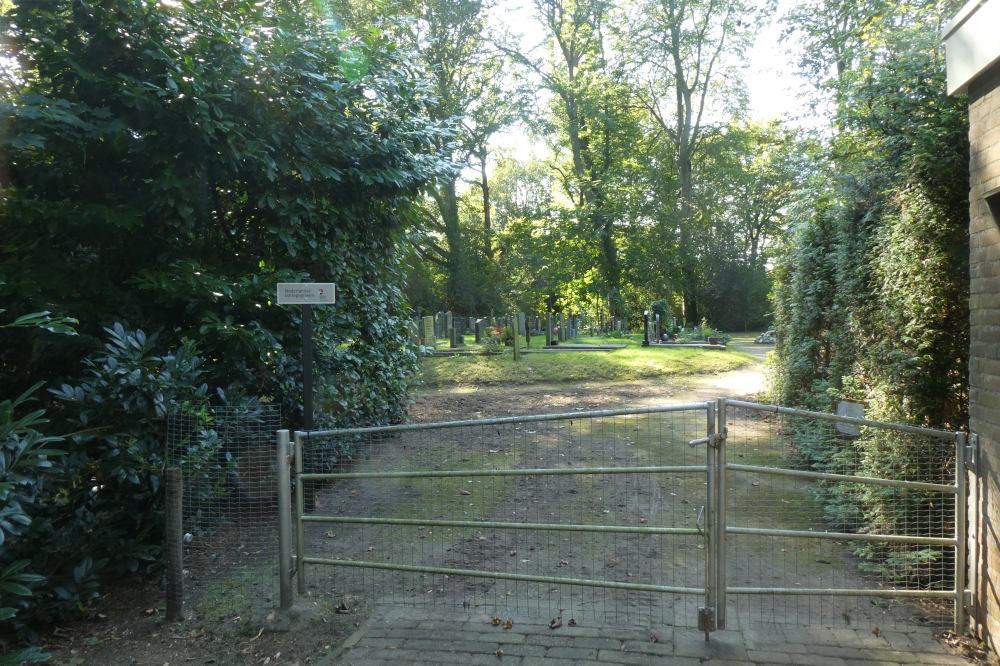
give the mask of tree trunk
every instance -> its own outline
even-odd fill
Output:
[[[692,189],[692,163],[686,147],[682,147],[679,156],[679,176],[681,188],[681,236],[680,241],[683,301],[685,318],[690,325],[697,325],[699,321],[696,293],[697,282],[695,261],[692,255],[692,247],[690,226],[692,209],[691,205]]]
[[[456,192],[456,182],[453,178],[436,190],[432,190],[432,195],[439,209],[445,228],[445,235],[448,245],[448,277],[446,291],[446,301],[449,308],[454,312],[466,313],[474,311],[475,307],[468,257],[466,253],[460,226]]]
[[[490,192],[487,174],[487,167],[486,163],[487,155],[485,149],[481,155],[481,182],[483,201],[484,245],[484,255],[491,261],[494,257],[492,241],[491,215]]]

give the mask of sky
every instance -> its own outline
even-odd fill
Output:
[[[796,75],[794,45],[781,42],[781,25],[776,20],[795,5],[794,0],[779,0],[773,21],[761,31],[748,58],[749,65],[744,75],[749,94],[750,114],[754,119],[786,118],[791,125],[799,125],[808,111],[802,94],[806,82]],[[522,48],[530,48],[540,43],[545,35],[534,20],[525,0],[504,0],[501,5],[504,25],[513,32],[521,34]],[[518,129],[502,133],[494,138],[494,148],[511,152],[519,160],[545,156],[546,146],[534,143]]]

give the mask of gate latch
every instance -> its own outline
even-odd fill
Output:
[[[698,622],[697,627],[699,631],[705,632],[707,641],[710,632],[713,631],[715,623],[714,619],[715,613],[714,607],[699,607],[698,612]]]
[[[717,434],[713,434],[706,437],[696,439],[689,441],[689,446],[694,447],[700,444],[706,444],[713,448],[717,448],[726,438],[726,433],[719,433]]]

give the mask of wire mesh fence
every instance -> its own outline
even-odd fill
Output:
[[[275,435],[280,426],[280,407],[255,404],[241,407],[233,406],[194,409],[177,407],[168,414],[167,465],[181,468],[183,475],[184,588],[187,605],[209,617],[225,617],[277,604],[277,491]]]
[[[328,596],[350,608],[385,602],[448,610],[472,609],[498,616],[537,616],[578,622],[695,626],[705,587],[705,541],[698,529],[699,512],[707,504],[705,447],[692,448],[687,442],[706,434],[707,406],[689,405],[623,413],[583,413],[437,425],[420,425],[306,436],[303,446],[303,471],[307,474],[341,474],[340,479],[304,480],[304,550],[310,557],[333,561],[340,566],[305,565],[309,595]],[[387,566],[483,572],[490,577],[378,568]],[[604,582],[632,589],[566,583],[567,579]],[[667,467],[672,470],[650,473],[638,468]],[[529,576],[534,580],[509,580],[504,576]]]
[[[897,623],[951,626],[954,601],[945,598],[899,599],[877,596],[887,590],[946,592],[954,588],[956,545],[945,545],[955,537],[956,493],[939,487],[910,485],[906,487],[785,475],[742,469],[763,467],[948,486],[955,484],[956,444],[954,434],[927,435],[875,427],[841,428],[831,421],[764,411],[754,408],[728,406],[725,413],[727,429],[727,582],[729,587],[785,589],[785,593],[728,594],[727,615],[745,625],[776,624],[887,628]],[[847,590],[872,590],[872,596],[803,595],[802,589]],[[761,529],[817,532],[817,537],[747,534],[740,531]],[[852,539],[851,534],[923,538],[921,543]]]

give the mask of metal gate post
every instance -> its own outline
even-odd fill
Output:
[[[726,516],[727,494],[726,463],[727,429],[727,401],[726,397],[719,397],[717,411],[718,420],[717,435],[718,449],[716,455],[718,470],[716,476],[717,493],[715,500],[717,502],[716,511],[718,529],[716,535],[716,585],[715,616],[717,629],[725,629],[726,623],[726,554],[726,532],[727,520]]]
[[[705,640],[709,641],[710,633],[716,629],[717,579],[717,557],[715,552],[717,540],[716,482],[717,460],[717,450],[713,443],[716,425],[715,402],[706,402],[707,421],[706,425],[707,433],[707,461],[706,526],[706,565],[705,582],[706,588],[704,608],[699,609],[698,628],[705,632]]]
[[[291,577],[292,573],[291,551],[292,545],[291,502],[290,474],[288,457],[289,451],[289,430],[277,430],[277,445],[276,449],[278,505],[278,539],[280,606],[283,610],[289,608],[293,605],[294,600]]]
[[[304,525],[301,519],[304,514],[304,489],[301,477],[303,470],[303,435],[302,431],[296,431],[294,437],[295,492],[295,502],[294,525],[296,532],[296,552],[295,569],[299,595],[306,593],[305,565],[303,561],[305,547],[304,540]]]
[[[960,636],[964,636],[966,631],[965,595],[967,566],[967,504],[968,500],[966,460],[967,448],[967,437],[965,432],[957,432],[955,437],[956,449],[956,463],[955,529],[956,547],[954,569],[955,602],[954,609],[954,632]]]

